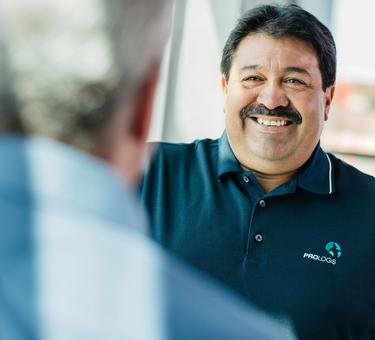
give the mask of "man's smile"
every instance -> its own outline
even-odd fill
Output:
[[[268,126],[285,126],[293,124],[291,123],[293,122],[285,118],[280,117],[269,117],[261,116],[259,117],[251,117],[251,119],[258,123],[258,124]]]
[[[284,125],[288,125],[293,123],[300,124],[302,123],[302,117],[300,113],[291,106],[287,107],[283,107],[279,106],[274,109],[269,109],[261,104],[249,104],[242,108],[240,112],[241,119],[250,118],[255,118],[256,121],[261,124],[264,122],[264,125],[274,125],[279,121]],[[261,121],[258,120],[261,119]]]

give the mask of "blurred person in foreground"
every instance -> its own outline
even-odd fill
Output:
[[[201,279],[164,254],[162,250],[145,236],[146,222],[133,190],[142,168],[151,109],[163,48],[168,34],[172,3],[167,0],[58,1],[48,0],[21,1],[3,0],[0,5],[1,40],[0,119],[0,213],[2,221],[0,228],[0,338],[8,340],[25,339],[127,339],[131,340],[196,339],[272,339],[285,336],[278,327],[239,301],[230,292],[221,292],[217,285]]]
[[[162,143],[143,183],[142,191],[145,202],[150,212],[153,237],[170,251],[226,283],[269,314],[287,319],[300,339],[375,339],[375,204],[375,180],[321,149],[319,141],[334,96],[336,69],[336,46],[330,31],[310,13],[295,5],[280,6],[264,5],[244,13],[232,31],[224,47],[221,64],[226,130],[219,140],[199,140],[189,144]]]

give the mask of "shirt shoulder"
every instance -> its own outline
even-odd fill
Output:
[[[153,143],[152,147],[156,149],[152,157],[146,173],[146,175],[157,172],[158,173],[166,171],[168,169],[175,171],[179,170],[184,171],[195,169],[197,168],[197,163],[201,163],[205,167],[215,163],[216,165],[218,150],[218,140],[204,139],[198,140],[191,143],[166,143],[168,142]]]
[[[217,174],[217,170],[218,140],[204,139],[198,140],[191,143],[166,143],[168,142],[153,143],[152,147],[156,148],[144,175],[139,188],[143,198],[146,195],[157,195],[167,190],[174,190],[180,185],[184,183],[189,183],[195,187],[196,181],[200,178],[211,178]]]
[[[371,175],[365,173],[361,171],[355,167],[351,165],[331,154],[330,153],[330,157],[332,161],[336,182],[339,186],[344,187],[352,193],[360,192],[365,193],[374,197],[375,195],[375,177]]]
[[[206,139],[200,139],[194,141],[190,143],[171,143],[167,142],[151,143],[156,149],[152,162],[161,158],[176,159],[186,159],[186,157],[196,157],[200,153],[213,152],[217,151],[218,147],[218,140]]]

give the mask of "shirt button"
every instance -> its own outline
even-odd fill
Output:
[[[249,178],[247,176],[243,176],[243,179],[245,183],[248,183],[249,182]]]
[[[266,208],[266,204],[265,200],[260,200],[259,203],[260,207],[264,208],[265,206]]]
[[[255,238],[255,241],[259,243],[263,241],[263,236],[260,234],[256,234],[254,238]]]

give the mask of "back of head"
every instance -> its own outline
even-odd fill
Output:
[[[132,98],[150,71],[159,64],[168,33],[170,4],[170,0],[82,0],[78,2],[71,0],[31,0],[27,1],[11,0],[2,0],[0,4],[0,69],[5,76],[0,82],[0,131],[41,135],[66,142],[95,153],[104,153],[106,129],[116,112],[120,111],[125,112],[124,107],[131,105]]]
[[[237,47],[243,38],[252,33],[265,33],[275,38],[291,37],[299,39],[311,45],[316,52],[323,81],[323,90],[335,83],[336,71],[336,49],[334,40],[332,35],[328,28],[319,21],[315,16],[296,5],[262,5],[244,13],[231,33],[227,41],[223,50],[221,65],[221,71],[227,81],[229,78],[230,70],[233,57]]]

